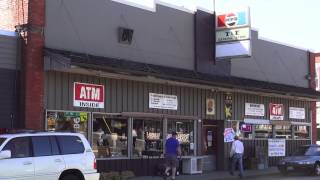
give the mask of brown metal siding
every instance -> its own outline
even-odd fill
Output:
[[[243,140],[244,146],[245,147],[244,156],[245,161],[251,159],[255,157],[256,149],[258,147],[260,147],[265,150],[267,154],[268,146],[268,140],[266,139],[256,139],[254,140]],[[309,140],[286,140],[286,155],[292,154],[296,149],[302,145],[306,145],[311,143],[311,141]],[[231,147],[231,143],[225,143],[225,147],[224,156],[225,157],[224,161],[228,163],[224,163],[224,167],[226,170],[229,166],[229,154]],[[269,157],[268,162],[269,167],[272,166],[276,166],[277,164],[283,157]]]
[[[91,111],[98,112],[116,113],[123,112],[141,112],[156,113],[176,115],[194,116],[201,117],[205,117],[205,101],[208,91],[194,88],[181,87],[165,85],[153,83],[146,83],[128,80],[110,79],[77,74],[72,74],[60,72],[47,72],[46,76],[45,101],[46,109],[63,110]],[[93,109],[73,107],[73,82],[79,82],[101,84],[105,86],[105,109]],[[178,111],[155,109],[149,109],[149,102],[148,100],[150,92],[154,93],[173,94],[178,96]]]
[[[225,119],[224,110],[224,104],[225,94],[222,92],[213,92],[209,90],[200,89],[151,83],[146,83],[128,80],[113,79],[98,77],[84,75],[59,72],[47,72],[46,76],[45,101],[46,109],[88,111],[114,113],[125,112],[139,112],[158,113],[176,115],[193,116],[205,119],[210,119],[221,120]],[[290,121],[306,122],[310,122],[309,112],[310,106],[309,102],[290,100],[282,98],[266,97],[259,96],[240,93],[233,93],[233,120],[244,120],[245,102],[252,103],[265,104],[266,113],[264,117],[249,117],[247,118],[265,119],[269,119],[269,103],[282,103],[285,107],[285,120],[289,120],[289,107],[301,107],[306,109],[306,120],[300,120],[290,119]],[[73,82],[95,83],[105,85],[105,109],[93,109],[73,107]],[[149,109],[148,98],[150,92],[177,95],[178,99],[178,111],[171,110]],[[212,116],[206,115],[206,98],[214,98],[216,103],[216,115]]]
[[[225,120],[224,109],[224,105],[225,93],[221,92],[214,92],[210,90],[152,83],[146,83],[128,80],[113,79],[98,77],[76,74],[57,72],[46,72],[45,103],[46,109],[57,110],[67,110],[103,112],[109,113],[132,112],[161,113],[173,115],[194,116],[202,119]],[[285,118],[288,121],[289,111],[289,107],[302,107],[306,109],[306,120],[289,120],[301,122],[310,122],[310,114],[309,116],[310,103],[304,101],[290,100],[282,98],[267,97],[240,93],[233,93],[233,120],[243,120],[245,112],[245,103],[256,103],[265,105],[265,117],[249,117],[247,118],[265,119],[269,119],[269,103],[283,103],[286,109]],[[73,107],[73,82],[79,82],[101,84],[105,86],[105,109],[93,109]],[[177,95],[178,99],[178,111],[171,110],[149,109],[149,92]],[[218,169],[222,169],[228,166],[228,159],[231,143],[223,143],[223,130],[227,123],[219,120],[219,130],[221,135],[218,139]],[[244,140],[247,157],[252,156],[256,146],[267,148],[267,140],[255,139],[257,140]],[[115,161],[102,163],[100,167],[112,165],[112,169],[122,168],[123,165],[132,168],[138,167],[126,163],[142,163],[142,161],[136,160],[128,162],[127,160]],[[216,116],[206,116],[206,98],[214,98],[216,103]],[[308,144],[311,140],[287,140],[287,152],[290,153],[297,147],[302,144]],[[279,158],[269,158],[269,165],[274,165],[278,162]],[[199,135],[198,144],[199,151],[201,148],[201,138]]]

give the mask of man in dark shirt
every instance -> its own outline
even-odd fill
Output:
[[[169,170],[172,169],[172,178],[170,179],[174,180],[175,178],[176,173],[176,169],[178,165],[178,161],[177,156],[181,154],[181,150],[180,147],[179,142],[176,138],[177,133],[176,132],[172,132],[172,136],[168,139],[167,138],[165,146],[166,150],[165,158],[166,160],[166,167],[167,165],[165,172],[168,177],[169,173]]]

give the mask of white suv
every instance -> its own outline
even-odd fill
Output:
[[[40,133],[26,133],[6,134],[0,135],[0,179],[13,180],[99,180],[99,174],[96,169],[96,162],[94,154],[87,140],[82,134],[72,133],[58,133],[42,132]]]

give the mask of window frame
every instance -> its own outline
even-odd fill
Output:
[[[166,136],[165,131],[165,118],[153,117],[152,118],[148,117],[133,117],[128,119],[130,119],[131,128],[132,130],[129,132],[131,133],[129,139],[130,137],[130,146],[128,143],[128,148],[130,148],[130,152],[129,157],[130,159],[147,158],[154,158],[159,156],[145,156],[147,155],[138,156],[134,155],[133,137],[132,133],[133,127],[134,121],[140,120],[141,122],[142,120],[144,125],[145,123],[145,121],[151,122],[153,121],[160,122],[161,128],[162,128],[160,132],[160,137],[162,134],[162,142],[161,146],[162,146],[161,154],[164,154],[165,150],[165,145],[164,147],[165,142],[164,137]],[[146,139],[144,139],[144,140],[146,144]],[[145,148],[146,150],[146,146],[145,144]],[[144,130],[144,127],[143,128]]]
[[[193,135],[193,152],[192,154],[182,155],[180,156],[185,157],[196,156],[197,154],[197,141],[198,136],[197,121],[199,120],[191,119],[169,118],[168,117],[167,121],[166,131],[167,133],[164,140],[164,144],[166,142],[168,134],[171,134],[171,132],[168,132],[168,129],[169,123],[175,122],[175,123],[179,122],[186,123],[190,123],[192,125]],[[189,142],[189,150],[191,150],[190,146],[191,142]],[[177,125],[175,128],[177,133]],[[179,142],[181,148],[182,143]],[[164,147],[164,153],[165,151],[165,145]],[[190,139],[190,135],[189,133],[189,137]]]
[[[30,140],[31,139],[32,148],[33,152],[33,157],[40,157],[53,156],[53,153],[51,140],[50,136],[31,136]],[[50,155],[44,155],[38,156],[35,154],[34,139],[35,138],[39,138],[37,137],[42,137],[47,138],[50,146],[49,145],[50,149],[50,152],[51,150]]]
[[[2,145],[6,145],[4,143],[6,142],[7,138],[1,137],[0,140],[0,148]],[[1,143],[1,139],[3,139],[3,141]]]
[[[129,117],[125,116],[121,116],[121,114],[119,113],[105,113],[93,112],[91,113],[90,124],[90,129],[89,134],[90,132],[90,138],[88,138],[90,144],[92,148],[93,152],[97,150],[95,149],[94,148],[93,144],[94,140],[94,136],[93,133],[95,132],[94,129],[94,120],[95,118],[104,117],[107,119],[116,119],[125,120],[127,124],[127,146],[127,154],[123,156],[117,156],[111,157],[113,156],[107,157],[100,157],[96,156],[97,159],[103,159],[101,160],[108,159],[130,159],[130,144],[129,146],[131,139],[130,139],[132,131],[130,133],[131,122]]]
[[[85,132],[85,134],[83,134],[88,140],[91,138],[92,132],[92,112],[86,111],[81,111],[73,110],[75,111],[69,110],[60,110],[46,109],[45,112],[45,130],[52,132],[61,132],[61,131],[51,130],[49,128],[48,118],[48,114],[49,112],[60,113],[72,112],[73,113],[86,113],[87,115],[87,120],[86,124],[87,128]],[[82,134],[83,133],[75,131],[74,132]],[[73,132],[71,131],[62,131],[63,132]]]
[[[29,156],[25,157],[12,157],[12,150],[10,150],[11,152],[11,158],[8,159],[16,159],[29,158],[34,157],[32,142],[31,137],[29,136],[22,136],[20,137],[15,137],[7,140],[9,141],[5,144],[4,145],[4,146],[1,151],[5,150],[9,150],[8,149],[4,149],[8,146],[8,144],[11,142],[16,139],[23,138],[24,138],[28,139],[29,151]]]
[[[74,155],[81,154],[85,153],[86,149],[85,150],[85,146],[81,138],[77,136],[73,135],[57,135],[56,138],[59,149],[60,155]],[[81,140],[82,148],[83,146],[83,151],[79,153],[64,153],[63,151],[62,144],[59,139],[59,138],[63,138],[61,137],[73,137],[78,139],[76,140]]]
[[[292,128],[293,138],[291,139],[296,140],[311,140],[311,137],[312,133],[311,135],[312,131],[311,133],[312,129],[312,125],[310,125],[304,124],[306,125],[300,124],[302,125],[298,124],[292,124]],[[297,132],[295,128],[298,126],[304,126],[306,127],[308,132],[307,131],[308,137],[306,138],[295,138],[295,136],[296,132]]]

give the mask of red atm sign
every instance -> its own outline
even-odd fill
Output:
[[[75,82],[74,85],[74,95],[73,104],[75,107],[79,107],[98,108],[104,108],[104,98],[105,100],[104,91],[104,86],[102,85],[91,84]]]
[[[284,120],[284,105],[282,104],[275,104],[271,103],[269,104],[270,116],[270,120]]]

